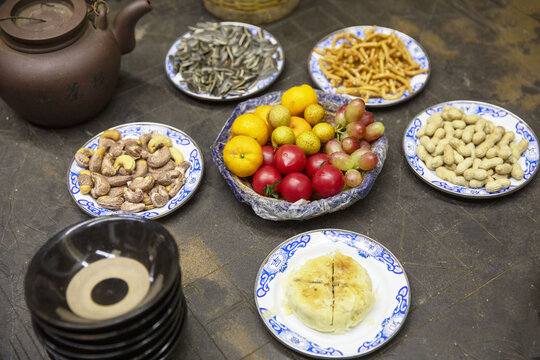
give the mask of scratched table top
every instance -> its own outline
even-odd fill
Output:
[[[138,22],[136,50],[122,58],[121,74],[114,97],[104,111],[87,123],[65,129],[41,129],[22,119],[0,99],[0,227],[0,360],[47,358],[33,332],[24,299],[23,282],[27,265],[38,248],[59,230],[89,217],[75,205],[67,189],[66,173],[75,151],[91,137],[107,128],[130,122],[156,122],[168,124],[189,134],[201,148],[205,161],[205,173],[197,192],[184,206],[159,221],[174,235],[179,247],[184,291],[188,307],[187,320],[172,359],[305,359],[272,337],[259,316],[254,298],[254,284],[260,264],[276,246],[294,235],[315,229],[337,228],[364,234],[388,248],[402,264],[410,284],[411,301],[408,316],[399,333],[387,345],[364,357],[373,359],[540,359],[540,180],[536,176],[527,186],[507,196],[489,199],[469,199],[452,196],[426,184],[410,169],[402,149],[404,131],[415,115],[432,105],[452,100],[476,100],[498,105],[523,118],[536,134],[540,134],[540,3],[535,0],[480,1],[384,0],[375,1],[303,0],[288,17],[263,26],[283,45],[286,65],[278,79],[265,91],[277,91],[305,83],[313,85],[306,63],[313,46],[326,35],[345,27],[374,24],[398,30],[417,40],[430,57],[431,75],[425,88],[412,100],[389,107],[373,109],[376,119],[385,123],[389,147],[384,167],[369,195],[345,210],[304,221],[273,222],[257,217],[249,206],[238,202],[210,158],[211,146],[238,102],[212,103],[190,97],[174,87],[164,73],[165,54],[176,39],[198,21],[216,21],[199,0],[179,1],[153,1],[153,10]],[[128,0],[111,0],[111,14],[117,12]]]

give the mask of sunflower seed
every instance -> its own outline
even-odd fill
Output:
[[[187,28],[191,31],[180,43],[175,54],[169,57],[169,61],[173,64],[173,71],[182,75],[182,81],[191,92],[205,93],[224,98],[228,95],[241,95],[257,82],[270,76],[277,71],[277,62],[276,57],[277,45],[265,38],[262,30],[254,34],[247,27],[234,25],[222,25],[218,23],[204,22]],[[278,58],[282,55],[278,53]]]

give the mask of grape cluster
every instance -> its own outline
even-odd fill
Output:
[[[380,122],[375,122],[373,113],[365,110],[365,103],[361,98],[356,98],[339,108],[331,124],[335,128],[336,137],[326,143],[324,150],[326,154],[330,156],[330,163],[338,168],[345,173],[345,184],[350,187],[355,187],[361,184],[362,180],[362,175],[361,171],[367,171],[372,169],[378,164],[378,158],[376,154],[371,151],[371,143],[383,135],[384,131],[384,125]]]

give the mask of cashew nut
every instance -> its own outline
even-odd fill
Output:
[[[149,175],[145,177],[140,177],[136,178],[130,183],[129,188],[133,190],[139,188],[145,192],[146,192],[153,188],[155,182],[155,178],[151,175]]]
[[[117,157],[114,163],[114,168],[118,171],[122,166],[126,171],[130,172],[135,169],[135,165],[136,165],[135,161],[132,156],[126,155],[119,155],[121,156]]]
[[[93,149],[87,148],[81,148],[76,152],[75,156],[75,160],[79,166],[84,168],[88,168],[90,160],[90,158],[94,153]]]
[[[154,168],[158,168],[164,166],[171,158],[171,154],[169,148],[170,147],[162,147],[149,156],[147,160],[149,166]]]
[[[172,147],[168,150],[170,150],[171,157],[177,166],[178,165],[184,161],[184,157],[180,150],[177,149],[173,147]]]
[[[120,210],[123,203],[124,203],[124,199],[122,197],[118,196],[112,197],[114,196],[102,196],[97,198],[97,204],[104,208],[111,210]]]
[[[134,190],[127,188],[124,191],[124,198],[129,202],[134,203],[138,203],[142,201],[143,199],[144,193],[139,187]]]
[[[122,137],[121,133],[118,131],[114,129],[108,129],[110,130],[106,130],[100,135],[100,139],[107,138],[116,141],[120,140]]]
[[[141,156],[141,154],[144,150],[137,140],[133,139],[127,139],[125,142],[124,150],[125,154],[132,156],[135,159],[139,159]]]
[[[139,136],[139,140],[142,147],[147,150],[147,145],[149,141],[152,137],[153,136],[149,133],[144,133]]]
[[[84,195],[90,193],[91,190],[93,186],[93,181],[91,176],[91,172],[88,170],[83,170],[79,172],[77,180],[80,186],[80,193]]]
[[[110,196],[123,196],[124,194],[124,192],[127,187],[125,186],[120,186],[116,187],[111,187],[111,188],[107,195]]]
[[[174,168],[179,171],[180,171],[181,175],[184,176],[187,170],[190,168],[191,164],[189,161],[184,161],[176,167]]]
[[[169,200],[169,196],[168,192],[164,186],[162,185],[158,185],[150,191],[150,197],[152,204],[156,207],[162,207],[166,205]]]
[[[104,156],[101,167],[101,174],[108,177],[111,177],[115,175],[117,171],[113,165],[113,158],[112,154],[108,153]]]
[[[154,168],[150,167],[148,171],[152,174],[158,173],[160,172],[173,170],[175,167],[176,166],[173,160],[168,161],[165,165],[159,168]]]
[[[180,171],[176,170],[171,170],[169,171],[157,173],[155,175],[156,182],[161,185],[170,185],[173,181],[173,180],[181,175]]]
[[[88,167],[91,172],[100,172],[102,162],[106,149],[102,148],[98,148],[91,157],[89,163]]]
[[[110,185],[104,176],[96,172],[91,172],[91,176],[94,182],[94,186],[90,193],[95,198],[97,198],[105,195],[109,192],[110,188]]]
[[[183,186],[185,182],[185,177],[182,176],[175,179],[174,179],[172,183],[166,187],[167,190],[170,198],[173,198],[180,190]]]
[[[109,149],[114,143],[115,145],[115,141],[109,138],[101,138],[99,139],[98,148],[102,148]]]
[[[172,147],[172,141],[168,136],[164,135],[156,135],[151,138],[148,142],[147,146],[150,153],[153,153],[158,149],[162,147]]]
[[[148,172],[148,168],[147,161],[143,159],[140,159],[136,161],[136,163],[135,170],[132,176],[134,177],[132,178],[140,177],[144,177]]]
[[[115,158],[123,154],[124,145],[125,144],[123,140],[120,140],[111,145],[111,146],[109,149],[109,151]]]
[[[145,204],[141,203],[131,203],[133,202],[125,201],[121,206],[121,210],[125,213],[136,213],[145,210]]]
[[[126,185],[133,177],[130,175],[115,175],[117,176],[107,177],[106,178],[107,180],[112,187],[116,187]]]

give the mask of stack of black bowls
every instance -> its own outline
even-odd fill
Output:
[[[166,229],[157,222],[133,216],[106,216],[79,223],[60,232],[47,242],[34,256],[28,268],[25,279],[25,296],[35,332],[51,359],[97,359],[101,360],[132,359],[166,359],[177,344],[186,315],[186,306],[181,284],[178,249],[174,239]]]

